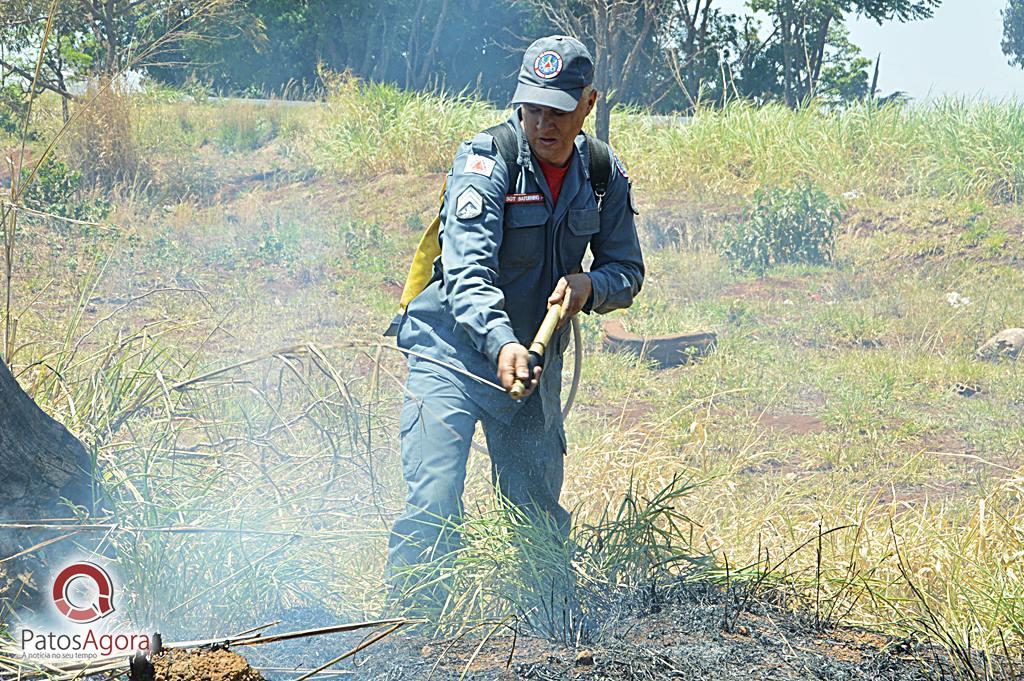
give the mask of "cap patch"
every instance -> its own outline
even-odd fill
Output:
[[[476,154],[470,154],[467,158],[466,164],[464,172],[478,174],[486,177],[490,177],[492,173],[495,164],[495,160]]]
[[[560,54],[553,50],[546,50],[537,57],[534,63],[534,71],[537,76],[543,79],[550,79],[554,78],[562,71],[563,65],[563,60]]]

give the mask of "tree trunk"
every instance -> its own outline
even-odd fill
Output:
[[[405,57],[406,61],[405,89],[413,89],[415,84],[414,79],[417,67],[419,63],[418,58],[418,42],[419,26],[422,20],[424,0],[419,0],[410,28]]]
[[[118,48],[118,37],[115,25],[115,0],[106,0],[102,13],[102,23],[103,27],[105,51],[104,68],[104,73],[108,75],[113,75],[119,69]]]
[[[429,48],[423,60],[419,74],[416,80],[417,88],[422,89],[426,85],[430,72],[431,67],[435,65],[435,59],[445,22],[449,4],[448,0],[443,0],[438,14]]]
[[[59,512],[66,517],[67,512],[61,512],[60,498],[65,498],[77,504],[92,506],[92,467],[91,458],[83,445],[62,425],[43,412],[21,388],[4,362],[0,362],[0,470],[4,471],[0,491],[3,501],[0,517],[10,520],[51,517]]]
[[[608,100],[604,91],[599,91],[596,107],[595,120],[596,135],[599,140],[609,143],[610,123],[610,112],[612,105]]]
[[[598,95],[595,114],[595,130],[597,138],[607,143],[609,139],[610,123],[610,108],[612,103],[609,99],[609,89],[613,87],[614,82],[610,67],[612,46],[611,45],[608,7],[601,3],[594,3],[591,14],[593,23],[595,47],[593,56],[595,63],[595,80],[594,85],[597,90]]]
[[[707,34],[711,11],[712,0],[708,0],[702,5],[701,0],[698,0],[692,18],[687,17],[688,31],[686,53],[689,65],[687,76],[686,94],[691,104],[690,110],[695,109],[695,104],[699,101],[701,84],[700,79],[700,72],[701,60],[705,58],[705,52],[707,48]]]
[[[824,59],[829,29],[834,18],[832,14],[828,13],[823,19],[813,38],[812,64],[808,66],[808,94],[811,98],[816,95]]]
[[[0,360],[0,470],[4,471],[0,483],[0,522],[16,523],[73,516],[61,500],[66,499],[91,511],[93,506],[91,458],[82,444],[59,423],[44,413],[20,387],[4,362]],[[0,603],[15,604],[22,611],[39,611],[50,595],[46,577],[76,550],[75,545],[68,540],[67,530],[0,528]]]
[[[781,38],[783,42],[783,62],[784,94],[786,105],[790,108],[795,108],[795,101],[793,79],[793,64],[794,60],[793,49],[793,39],[789,15],[785,10],[780,18]]]
[[[371,78],[378,80],[387,80],[389,73],[391,56],[394,50],[389,39],[390,33],[389,34],[388,14],[382,11],[380,44],[382,47],[380,56],[375,61]]]
[[[876,100],[877,96],[879,75],[880,71],[880,63],[881,55],[880,51],[875,61],[874,71],[871,83],[869,98],[872,101]]]

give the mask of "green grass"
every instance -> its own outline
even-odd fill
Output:
[[[683,194],[699,203],[715,203],[722,196],[749,195],[762,186],[793,186],[810,180],[834,196],[846,193],[892,200],[915,196],[1000,203],[1021,201],[1024,187],[1024,106],[1015,102],[993,103],[948,99],[935,104],[905,107],[865,104],[837,112],[813,107],[794,112],[780,106],[755,107],[738,102],[722,110],[700,110],[689,126],[658,125],[639,112],[621,111],[613,115],[612,143],[642,190]],[[390,87],[340,78],[333,83],[325,123],[307,148],[316,167],[345,176],[364,177],[383,172],[438,172],[446,168],[457,143],[509,114],[460,96],[407,93]]]
[[[717,194],[749,194],[760,186],[790,186],[811,181],[835,196],[849,192],[888,199],[921,196],[1003,202],[1019,202],[1024,190],[1024,108],[1021,104],[949,100],[935,104],[909,107],[862,105],[836,112],[811,107],[795,113],[781,106],[754,107],[740,102],[720,111],[700,111],[691,126],[655,126],[641,115],[623,114],[614,125],[613,144],[626,161],[640,185],[655,191],[683,192],[702,200],[713,200]]]
[[[648,246],[646,286],[632,309],[615,315],[631,330],[650,335],[702,329],[719,333],[718,351],[693,366],[657,372],[642,361],[600,351],[600,319],[583,319],[587,355],[578,407],[570,418],[565,499],[581,525],[594,526],[628,494],[647,498],[679,478],[699,482],[674,503],[695,525],[682,548],[713,553],[719,565],[756,565],[764,546],[780,557],[830,527],[854,526],[822,538],[822,577],[816,580],[814,547],[799,550],[771,580],[796,603],[812,603],[822,579],[845,622],[966,641],[992,652],[1024,644],[1021,499],[1024,494],[1024,375],[1019,364],[980,362],[972,353],[992,332],[1024,323],[1018,217],[1021,116],[1017,105],[950,102],[929,107],[800,111],[740,106],[701,113],[691,126],[660,128],[633,111],[615,114],[613,141],[637,183],[645,243],[653,243],[655,218],[669,228],[695,215],[700,237]],[[112,191],[111,230],[64,227],[60,240],[43,225],[26,226],[19,239],[14,295],[21,347],[13,361],[23,384],[105,462],[114,518],[125,527],[243,528],[251,533],[124,533],[112,538],[140,620],[173,608],[175,630],[207,633],[248,626],[297,603],[324,603],[340,618],[371,614],[381,607],[384,535],[403,498],[394,425],[402,375],[402,358],[367,345],[389,321],[417,232],[436,207],[436,181],[418,174],[443,172],[458,142],[505,115],[479,103],[339,80],[325,106],[283,110],[229,102],[196,103],[144,97],[132,102],[132,134],[153,173],[151,186]],[[733,272],[712,245],[722,222],[757,188],[811,179],[833,196],[857,190],[840,224],[835,265],[771,268],[763,278]],[[499,589],[502,564],[482,560],[512,550],[495,515],[487,461],[474,454],[466,494],[479,532],[460,569],[466,594],[485,594],[450,609],[446,631],[480,619],[491,605],[514,613],[516,594]],[[592,554],[579,568],[606,585],[617,561]],[[182,391],[168,386],[254,357],[260,359]],[[978,384],[984,392],[967,399],[950,390],[958,382]],[[323,351],[267,354],[306,341]],[[271,168],[282,178],[246,179]],[[951,291],[971,301],[951,306]]]
[[[447,169],[457,145],[477,132],[501,121],[503,114],[486,104],[460,95],[432,95],[403,91],[388,85],[362,82],[348,76],[339,76],[330,81],[324,125],[311,137],[307,150],[313,164],[320,170],[347,177],[367,178],[382,173],[423,172],[440,172]]]

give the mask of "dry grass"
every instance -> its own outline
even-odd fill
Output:
[[[1024,377],[1016,366],[980,363],[971,354],[982,337],[1023,318],[1017,244],[999,237],[1013,228],[1000,204],[1016,199],[1016,108],[950,105],[929,110],[862,110],[833,114],[736,107],[677,129],[655,128],[636,114],[619,115],[615,142],[642,190],[678,193],[713,205],[720,194],[743,195],[764,183],[813,176],[828,192],[863,191],[872,210],[894,217],[888,229],[856,237],[843,225],[836,268],[792,268],[770,272],[766,283],[737,276],[709,248],[649,250],[646,290],[625,320],[644,334],[710,327],[724,339],[716,355],[693,367],[660,373],[634,361],[598,352],[599,328],[587,319],[588,356],[581,404],[571,418],[565,497],[580,523],[594,522],[635,485],[643,498],[680,475],[700,482],[677,505],[696,524],[687,542],[757,579],[766,548],[774,561],[803,546],[772,574],[771,585],[822,618],[941,638],[953,653],[967,644],[994,653],[1024,645],[1024,537],[1021,404]],[[390,290],[415,242],[407,228],[433,200],[352,189],[363,213],[395,216],[389,224],[354,223],[333,182],[231,184],[233,179],[273,163],[291,172],[310,162],[332,177],[443,170],[457,141],[503,116],[481,105],[375,89],[342,79],[324,111],[262,113],[249,105],[140,101],[129,126],[153,167],[207,163],[207,196],[152,206],[144,193],[114,213],[123,231],[71,239],[58,251],[43,232],[27,234],[23,302],[44,291],[19,333],[33,342],[18,359],[59,367],[61,380],[37,365],[22,377],[45,407],[73,426],[107,464],[115,517],[126,526],[177,524],[253,532],[140,535],[142,542],[117,541],[130,588],[167,597],[132,604],[155,614],[195,586],[203,595],[173,613],[181,629],[246,618],[320,598],[349,614],[380,607],[383,534],[402,500],[392,416],[400,394],[400,360],[392,356],[377,375],[367,357],[341,348],[344,339],[382,329],[394,303]],[[323,356],[280,354],[183,391],[169,389],[178,381],[304,338],[330,348]],[[155,281],[205,292],[164,291],[124,307],[71,353],[84,331]],[[819,419],[819,432],[775,432],[761,418],[793,414]],[[473,460],[469,502],[489,508],[486,461]],[[100,285],[83,285],[80,272],[117,253]],[[968,401],[948,391],[955,381],[976,381],[987,392]],[[958,310],[944,302],[953,289],[974,301]]]
[[[64,149],[70,164],[81,172],[84,185],[99,191],[109,191],[121,184],[140,185],[146,182],[148,170],[142,150],[138,144],[133,129],[136,116],[132,110],[136,101],[117,83],[90,83],[73,114],[78,120],[69,129]]]

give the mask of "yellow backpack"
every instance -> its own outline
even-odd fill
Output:
[[[441,222],[440,210],[446,189],[447,177],[442,184],[438,204],[438,211],[434,218],[421,237],[412,261],[403,289],[399,305],[402,312],[406,309],[409,303],[426,288],[432,276],[433,262],[441,253],[439,238],[439,230]]]

